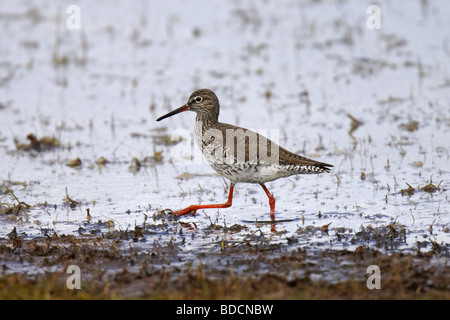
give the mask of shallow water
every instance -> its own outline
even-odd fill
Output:
[[[33,206],[23,212],[0,215],[0,238],[7,239],[14,227],[21,236],[31,239],[53,234],[93,235],[165,223],[167,218],[151,218],[166,207],[176,210],[195,203],[220,203],[226,200],[228,184],[205,163],[193,141],[194,114],[184,113],[157,123],[156,118],[184,104],[192,90],[203,87],[213,88],[221,102],[221,121],[280,136],[279,143],[287,149],[335,165],[331,174],[295,176],[266,184],[276,198],[276,226],[271,224],[267,197],[258,185],[237,184],[232,208],[200,211],[196,216],[185,216],[168,222],[171,229],[182,230],[183,236],[160,228],[134,245],[143,248],[150,244],[175,242],[182,250],[185,261],[195,260],[199,252],[218,252],[224,244],[255,243],[284,244],[292,250],[354,249],[361,245],[388,251],[431,251],[438,247],[447,250],[450,242],[449,162],[450,112],[449,58],[450,54],[450,6],[445,2],[400,1],[382,3],[382,29],[370,30],[366,26],[368,4],[358,1],[336,2],[266,2],[261,6],[237,1],[207,2],[200,1],[136,2],[100,2],[81,1],[81,30],[69,30],[66,26],[68,2],[44,5],[39,1],[2,1],[0,8],[0,181],[0,201],[9,205],[18,204],[6,187],[21,201]],[[59,139],[60,146],[48,151],[24,151],[17,146],[28,143],[26,136],[31,133],[38,138],[49,136]],[[81,160],[81,168],[68,167],[67,163],[77,157]],[[188,135],[178,145],[170,139],[180,134]],[[175,162],[180,150],[186,150],[190,156]],[[438,189],[429,192],[419,189],[431,183]],[[241,227],[238,232],[223,231],[234,225]],[[101,156],[108,161],[104,166],[95,163]],[[353,128],[350,115],[362,123]],[[78,202],[71,205],[66,200],[66,190],[69,198]],[[410,194],[404,191],[409,185],[416,190]],[[135,157],[142,166],[136,168]]]

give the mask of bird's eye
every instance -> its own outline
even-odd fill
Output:
[[[195,102],[199,103],[204,99],[200,96],[197,96],[195,99]]]

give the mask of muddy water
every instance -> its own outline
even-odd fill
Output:
[[[54,235],[101,236],[129,230],[147,229],[137,241],[128,240],[124,246],[134,246],[144,251],[156,245],[177,244],[177,266],[196,261],[200,253],[206,255],[245,243],[283,246],[288,250],[307,249],[313,252],[368,247],[390,252],[448,251],[450,240],[449,162],[450,112],[450,22],[450,7],[446,2],[402,1],[382,3],[381,30],[370,30],[366,25],[368,4],[355,1],[328,3],[273,1],[260,6],[231,0],[213,3],[193,1],[145,2],[80,2],[81,30],[70,30],[67,26],[69,1],[43,6],[40,1],[17,2],[2,1],[0,12],[0,162],[0,238],[7,242],[14,232],[24,239],[40,239]],[[197,215],[174,219],[160,211],[168,208],[176,210],[195,203],[224,203],[229,185],[202,160],[193,138],[194,114],[184,113],[158,123],[154,119],[184,104],[192,91],[202,87],[212,88],[221,100],[221,121],[250,128],[275,138],[287,149],[335,165],[332,173],[313,176],[295,176],[266,184],[276,198],[276,225],[271,224],[267,197],[258,185],[237,184],[231,209],[199,211]],[[181,133],[185,141],[172,141]]]

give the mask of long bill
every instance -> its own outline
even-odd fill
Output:
[[[190,109],[189,105],[186,104],[182,106],[160,117],[155,121],[160,121],[164,119],[172,116],[179,113],[190,110]]]

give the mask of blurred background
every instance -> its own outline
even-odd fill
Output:
[[[113,221],[113,228],[124,230],[146,221],[147,217],[167,208],[177,210],[194,203],[222,202],[227,193],[227,183],[205,163],[193,163],[189,156],[181,163],[173,163],[172,154],[178,143],[171,138],[174,131],[181,129],[191,133],[192,153],[196,151],[192,136],[195,114],[184,113],[159,123],[156,118],[184,104],[192,91],[207,87],[215,91],[221,103],[221,121],[257,130],[279,130],[279,144],[292,151],[335,165],[332,174],[284,179],[267,184],[277,199],[277,216],[282,221],[270,241],[286,244],[288,236],[296,238],[296,246],[309,245],[315,248],[355,248],[359,245],[381,245],[373,238],[362,240],[355,235],[364,227],[382,228],[390,224],[406,231],[389,250],[434,250],[437,243],[443,249],[449,246],[449,211],[450,63],[450,3],[446,1],[378,1],[380,16],[368,10],[371,1],[243,1],[238,0],[208,1],[113,1],[0,1],[0,193],[2,204],[0,238],[6,238],[13,228],[26,239],[53,233],[78,235],[80,227],[107,230],[105,225],[84,225],[87,207],[94,220]],[[268,234],[270,226],[254,222],[269,219],[269,202],[259,186],[238,185],[232,208],[207,212],[216,223],[232,226],[236,223]],[[195,256],[198,250],[217,249],[216,238],[227,235],[208,234],[197,242],[183,242],[184,251]],[[212,221],[201,215],[182,217],[183,222],[196,224],[200,230]],[[31,205],[26,213],[5,214],[18,200]],[[331,223],[326,234],[302,233],[300,229],[307,226],[318,227]],[[177,235],[158,233],[159,242],[182,241]]]

